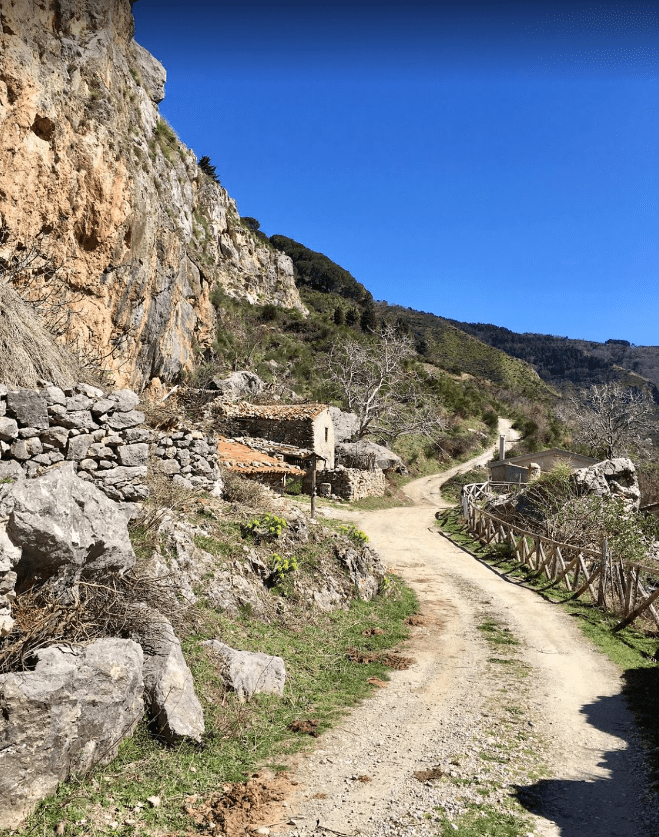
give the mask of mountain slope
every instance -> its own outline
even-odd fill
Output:
[[[532,365],[543,379],[555,385],[573,384],[577,386],[584,386],[609,380],[619,380],[626,383],[644,386],[649,381],[653,387],[655,398],[659,397],[659,347],[632,346],[629,342],[622,340],[610,340],[604,343],[547,335],[528,333],[520,334],[498,326],[479,323],[464,323],[450,320],[454,326],[488,344]]]

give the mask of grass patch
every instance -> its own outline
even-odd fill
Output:
[[[487,837],[523,837],[534,830],[529,818],[515,812],[502,811],[488,805],[473,804],[468,812],[454,821],[449,820],[444,814],[442,809],[436,809],[439,813],[438,820],[442,825],[441,837]]]
[[[441,488],[441,493],[444,500],[457,503],[460,501],[462,488],[466,485],[474,483],[481,483],[487,481],[487,470],[484,468],[475,468],[463,473],[457,474],[444,483]]]
[[[56,795],[44,801],[17,834],[52,833],[58,822],[66,822],[66,835],[100,834],[119,833],[108,823],[116,821],[123,833],[186,833],[193,825],[183,810],[184,797],[194,794],[202,796],[217,792],[225,782],[242,781],[260,766],[280,766],[287,755],[311,745],[310,736],[292,732],[289,727],[297,720],[317,719],[320,734],[342,717],[346,710],[366,697],[376,688],[368,682],[369,678],[386,679],[388,670],[376,653],[394,647],[409,635],[405,619],[419,609],[413,592],[394,579],[387,594],[367,603],[356,600],[349,609],[321,615],[288,612],[286,621],[266,624],[247,617],[230,619],[200,604],[198,611],[200,628],[182,643],[205,713],[206,731],[201,745],[186,743],[168,749],[152,739],[144,723],[121,746],[117,760],[93,776],[61,785]],[[283,698],[259,694],[243,705],[224,689],[212,659],[201,643],[207,638],[220,638],[234,647],[282,656],[286,662],[287,682]],[[346,654],[352,647],[377,656],[370,664],[352,662]],[[151,809],[144,801],[155,794],[161,798],[161,806]],[[363,631],[376,627],[383,631],[366,636]]]
[[[515,646],[521,644],[513,635],[510,629],[503,627],[495,620],[490,618],[481,624],[476,628],[483,633],[488,643],[495,647],[500,646]]]

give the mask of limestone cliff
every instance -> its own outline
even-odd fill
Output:
[[[117,382],[141,388],[153,377],[169,382],[192,365],[194,348],[211,345],[215,324],[210,294],[216,283],[232,296],[304,310],[296,289],[291,260],[259,240],[241,221],[234,202],[224,189],[198,167],[196,158],[159,116],[158,104],[164,97],[165,70],[159,62],[133,40],[134,24],[129,0],[0,0],[0,217],[3,248],[24,244],[46,232],[50,254],[64,267],[54,295],[66,304],[68,318],[63,335],[67,342],[99,357],[114,371]],[[36,277],[28,292],[44,294],[38,285],[49,280]]]

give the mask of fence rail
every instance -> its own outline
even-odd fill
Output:
[[[554,541],[547,537],[523,529],[500,519],[482,508],[480,502],[487,496],[520,486],[516,483],[479,483],[465,486],[462,495],[462,513],[469,531],[483,544],[507,544],[517,560],[530,568],[536,576],[545,576],[548,582],[546,589],[562,583],[575,599],[588,594],[594,602],[622,617],[613,630],[617,632],[647,611],[659,628],[659,614],[653,604],[659,596],[659,587],[650,591],[641,580],[647,569],[640,565],[623,562],[613,556],[604,537],[600,552]]]

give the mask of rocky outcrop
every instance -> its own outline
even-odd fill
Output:
[[[635,467],[632,461],[627,458],[615,458],[610,460],[606,460],[588,467],[579,469],[574,473],[573,478],[576,487],[579,494],[593,494],[607,498],[621,499],[630,510],[638,511],[640,504],[640,490]]]
[[[263,653],[236,650],[218,640],[208,640],[201,644],[208,648],[219,663],[219,672],[227,688],[235,692],[240,701],[249,700],[254,694],[261,693],[283,696],[286,677],[285,663],[281,657],[268,655]]]
[[[94,765],[109,763],[116,755],[120,742],[131,733],[143,713],[142,649],[135,642],[121,639],[100,639],[83,648],[52,646],[35,652],[36,665],[32,671],[0,675],[0,828],[16,827],[39,801],[56,790],[58,783],[74,775],[86,774]]]
[[[400,456],[383,446],[367,440],[361,440],[353,443],[345,442],[336,445],[336,462],[348,468],[369,469],[378,468],[384,471],[393,471],[403,474],[408,471]]]
[[[127,518],[118,506],[97,489],[80,480],[69,466],[56,469],[37,479],[20,481],[0,486],[0,627],[0,636],[9,633],[14,623],[9,614],[15,591],[50,581],[63,596],[73,588],[81,577],[92,578],[121,574],[134,565],[135,556],[127,531]]]
[[[334,428],[335,442],[339,443],[349,441],[358,433],[360,423],[359,418],[354,412],[342,411],[339,407],[330,406],[329,408]]]
[[[385,573],[378,554],[368,547],[364,547],[359,550],[352,548],[340,548],[336,550],[337,557],[346,568],[351,579],[356,587],[359,597],[364,601],[369,601],[377,595],[380,585],[384,579]]]
[[[195,693],[192,675],[183,657],[180,643],[170,623],[162,614],[146,605],[136,605],[131,615],[131,622],[138,627],[134,632],[144,652],[144,682],[147,711],[159,734],[168,743],[173,744],[185,737],[199,742],[204,732],[204,720],[203,711]]]
[[[258,375],[249,371],[238,371],[231,373],[227,378],[213,378],[209,383],[208,388],[217,392],[217,397],[226,400],[234,402],[259,395],[264,389],[264,383]]]
[[[208,347],[214,339],[215,320],[210,297],[216,283],[229,295],[304,310],[295,286],[291,259],[260,241],[240,219],[235,204],[222,187],[199,169],[194,153],[183,145],[160,116],[157,106],[164,96],[165,71],[158,61],[133,40],[134,26],[130,0],[90,0],[83,4],[66,1],[54,5],[25,2],[3,4],[0,31],[0,223],[4,229],[2,251],[39,239],[39,248],[62,269],[50,284],[51,298],[69,310],[65,339],[113,370],[118,382],[140,389],[151,379],[170,381],[193,364],[193,346]],[[44,278],[34,274],[18,285],[23,295],[40,297]]]

